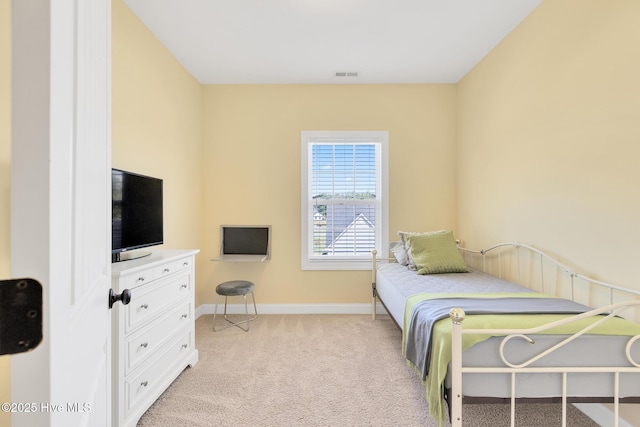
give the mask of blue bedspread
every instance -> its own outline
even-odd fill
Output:
[[[437,321],[448,317],[450,310],[454,307],[462,308],[466,314],[576,314],[591,310],[586,306],[569,300],[558,298],[529,298],[525,297],[485,298],[469,298],[442,298],[428,299],[415,304],[405,331],[405,357],[418,369],[424,381],[428,374],[433,326]]]

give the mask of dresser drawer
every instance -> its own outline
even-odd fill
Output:
[[[182,370],[187,365],[181,366],[180,363],[184,363],[186,356],[192,351],[191,344],[193,330],[187,331],[176,340],[164,347],[165,351],[156,359],[141,373],[131,377],[126,377],[125,382],[125,389],[126,411],[127,413],[136,407],[137,404],[147,396],[151,395],[166,379],[167,376],[177,376],[176,369]]]
[[[192,265],[193,261],[191,257],[187,257],[156,267],[153,271],[153,275],[156,279],[164,277],[172,274],[177,272],[189,269]]]
[[[142,328],[141,330],[129,335],[125,339],[126,352],[125,369],[125,374],[136,368],[158,349],[171,339],[184,328],[193,324],[192,313],[192,301],[185,301],[177,307],[172,309],[167,313],[147,327]]]
[[[126,277],[121,281],[122,285],[118,292],[120,292],[125,289],[132,289],[139,286],[147,284],[153,281],[155,277],[153,268],[147,268],[149,269],[142,270],[136,273]]]
[[[169,307],[173,306],[181,299],[192,295],[192,277],[189,271],[157,282],[147,288],[133,289],[131,301],[125,308],[125,333],[131,332]]]

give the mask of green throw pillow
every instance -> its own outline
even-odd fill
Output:
[[[463,259],[458,250],[452,231],[443,233],[427,234],[407,236],[412,257],[417,268],[417,273],[423,275],[427,274],[450,273],[465,273],[469,271]]]

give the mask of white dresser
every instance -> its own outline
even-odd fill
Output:
[[[127,306],[119,302],[113,306],[112,331],[112,420],[114,426],[135,426],[141,416],[186,367],[195,365],[198,360],[198,353],[195,347],[194,306],[195,256],[200,250],[154,250],[151,255],[141,258],[112,264],[112,287],[119,295],[126,289],[131,290],[131,301]]]

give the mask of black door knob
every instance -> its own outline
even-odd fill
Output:
[[[118,301],[122,302],[123,305],[128,305],[131,300],[131,291],[128,289],[122,290],[124,291],[120,294],[115,294],[114,290],[110,288],[109,293],[109,306],[110,310],[112,308],[114,303]]]

